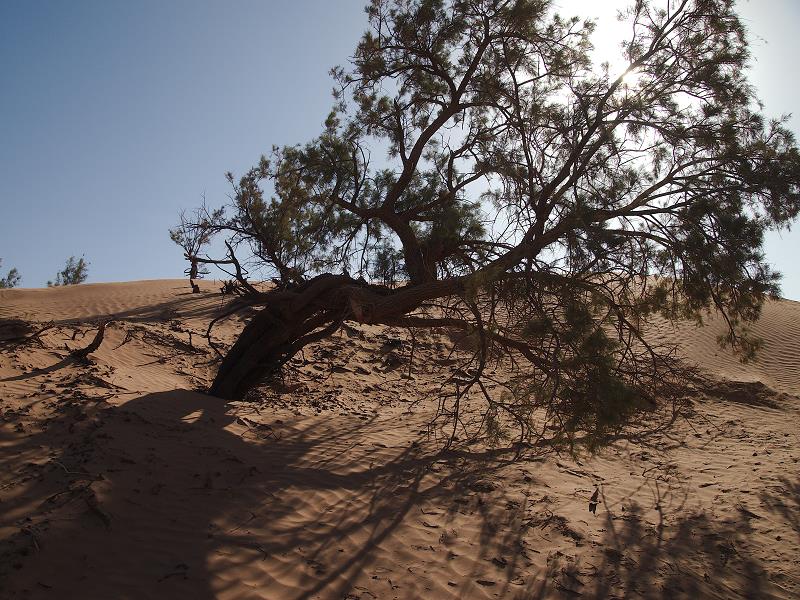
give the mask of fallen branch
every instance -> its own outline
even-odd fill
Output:
[[[88,355],[96,351],[102,343],[106,326],[114,320],[108,320],[100,323],[97,333],[91,343],[84,348],[71,351],[70,355],[75,358],[81,360],[87,360]]]

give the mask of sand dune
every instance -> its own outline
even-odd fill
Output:
[[[395,363],[410,347],[403,331],[371,326],[351,328],[305,353],[283,385],[266,390],[262,402],[227,405],[201,393],[214,371],[214,356],[200,334],[222,303],[213,283],[204,283],[204,294],[190,294],[185,280],[84,285],[60,289],[0,291],[0,318],[61,325],[43,332],[40,344],[0,344],[0,598],[219,598],[223,599],[398,598],[795,598],[800,596],[800,457],[797,426],[800,409],[800,303],[772,300],[753,329],[765,342],[758,359],[745,365],[715,345],[723,324],[711,319],[707,327],[659,325],[652,335],[679,345],[686,359],[702,366],[718,383],[694,400],[694,415],[664,431],[617,442],[591,458],[544,452],[514,463],[509,455],[476,446],[442,454],[427,426],[445,346],[435,336],[418,340],[412,369]],[[114,317],[102,346],[88,365],[69,359],[69,349],[85,346],[94,334],[94,322]],[[241,324],[236,319],[215,330],[220,340],[231,342]],[[596,515],[586,509],[596,488],[599,502]]]
[[[724,320],[718,316],[712,316],[705,321],[705,326],[700,328],[688,323],[673,325],[662,324],[661,332],[664,337],[679,343],[687,358],[701,365],[707,370],[721,377],[738,381],[758,381],[778,391],[800,396],[800,372],[797,367],[800,354],[800,302],[785,300],[770,300],[765,303],[762,318],[750,327],[752,334],[763,341],[763,348],[753,361],[743,364],[730,351],[720,348],[716,342],[717,337],[726,331]]]

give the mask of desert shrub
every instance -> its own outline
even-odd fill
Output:
[[[18,286],[21,281],[21,276],[16,268],[12,268],[4,277],[0,277],[0,289],[7,288],[12,288]],[[2,259],[0,259],[0,266],[2,263]]]
[[[67,259],[64,269],[57,273],[56,280],[47,282],[47,287],[52,287],[66,285],[74,285],[82,283],[88,278],[88,269],[89,263],[83,257],[76,259],[73,255]]]

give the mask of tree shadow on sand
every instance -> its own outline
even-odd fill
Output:
[[[611,598],[781,597],[761,561],[750,552],[754,516],[746,510],[716,518],[704,513],[660,512],[658,523],[648,522],[642,509],[633,503],[618,515],[602,502],[597,524],[604,533],[600,541],[575,538],[578,559],[531,546],[530,528],[548,527],[570,536],[569,524],[553,513],[543,521],[535,472],[517,480],[509,475],[513,453],[462,450],[440,453],[419,440],[409,442],[409,423],[362,416],[299,419],[296,423],[262,422],[211,397],[183,389],[146,395],[114,406],[79,395],[54,401],[54,413],[27,436],[0,434],[8,465],[18,466],[13,481],[2,486],[2,508],[0,552],[0,598],[113,598],[181,597],[202,599],[236,597],[307,599],[319,598],[475,596],[523,599],[556,597]],[[763,501],[798,529],[794,511],[800,501],[797,485],[786,482],[786,493]],[[478,530],[467,534],[475,545],[469,561],[461,563],[453,523],[465,514]],[[669,506],[660,497],[655,506]]]
[[[278,422],[268,426],[235,414],[217,399],[184,389],[150,394],[117,406],[98,405],[94,408],[66,402],[40,433],[1,441],[26,468],[4,504],[3,527],[17,530],[2,546],[8,568],[4,589],[14,597],[103,598],[186,597],[201,599],[251,593],[252,597],[312,598],[357,596],[365,572],[384,587],[389,597],[428,596],[437,583],[420,574],[414,589],[399,589],[391,580],[394,556],[401,542],[392,538],[400,528],[428,519],[410,534],[410,541],[429,534],[438,551],[449,519],[458,512],[471,512],[481,518],[480,543],[485,562],[499,552],[511,557],[511,565],[498,571],[496,591],[508,590],[524,551],[519,507],[502,502],[503,492],[486,483],[493,472],[509,464],[495,453],[452,452],[446,455],[426,452],[420,443],[392,447],[378,442],[387,425],[354,417],[329,424],[320,419],[290,427]],[[423,506],[437,507],[439,516],[426,516]],[[406,547],[408,558],[421,551]],[[465,575],[474,580],[480,572]]]
[[[670,515],[660,512],[658,523],[648,523],[640,506],[634,503],[619,514],[605,512],[604,536],[593,556],[582,557],[580,561],[567,563],[554,580],[553,589],[563,596],[595,599],[624,598],[674,599],[715,598],[791,598],[791,593],[773,583],[764,563],[753,553],[754,515],[745,510],[739,510],[720,519],[702,511]]]
[[[762,503],[776,516],[781,519],[792,529],[799,541],[800,539],[800,476],[793,481],[786,477],[781,477],[777,486],[770,490],[765,491],[761,496]]]

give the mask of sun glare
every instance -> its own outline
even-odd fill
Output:
[[[622,82],[623,86],[629,89],[639,87],[641,83],[642,79],[642,73],[635,69],[625,73],[622,77]]]

